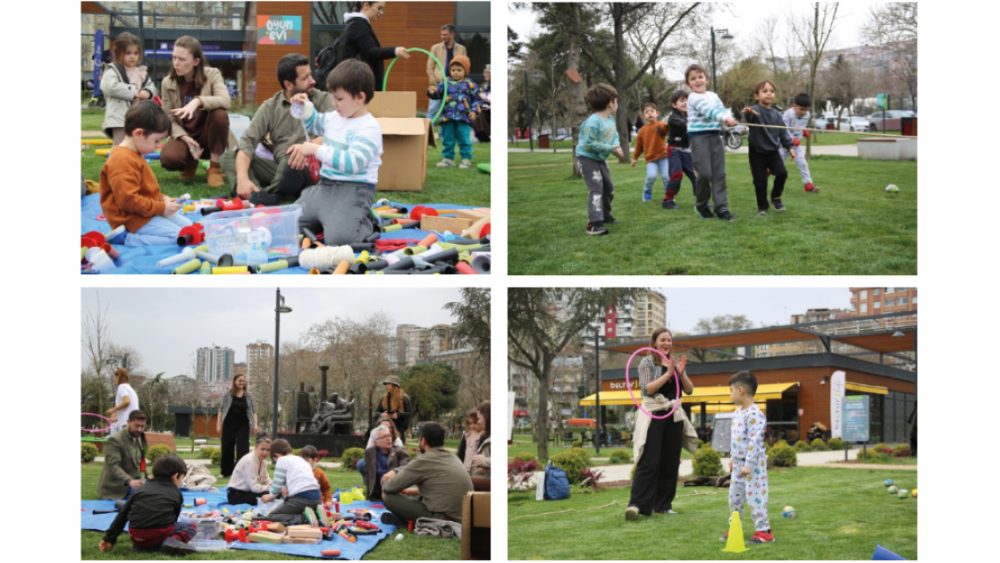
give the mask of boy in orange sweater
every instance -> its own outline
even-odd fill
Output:
[[[317,449],[311,445],[305,445],[301,451],[301,456],[313,467],[313,474],[320,486],[321,500],[324,506],[330,506],[332,502],[332,488],[325,472],[318,464],[321,458]]]
[[[193,223],[178,212],[181,206],[174,200],[161,193],[157,179],[143,155],[153,152],[162,138],[170,132],[171,123],[168,116],[158,105],[149,101],[142,101],[132,106],[125,115],[124,128],[125,137],[121,144],[113,148],[101,172],[100,179],[100,200],[103,213],[112,229],[124,224],[127,231],[125,246],[141,246],[166,244],[175,245],[180,229]]]
[[[659,115],[655,102],[646,102],[643,106],[643,113],[646,123],[636,134],[636,144],[631,162],[631,166],[635,168],[639,154],[643,154],[646,164],[646,177],[642,197],[644,203],[652,200],[652,187],[659,175],[666,191],[669,177],[667,144],[665,138],[668,133],[668,124],[658,120]]]

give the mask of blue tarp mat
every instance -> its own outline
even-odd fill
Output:
[[[175,255],[181,250],[177,245],[137,247],[129,247],[122,245],[112,245],[121,255],[116,261],[117,269],[109,273],[118,274],[170,274],[174,266],[159,269],[156,264],[161,259]],[[91,231],[97,231],[106,235],[111,230],[102,213],[99,194],[90,194],[81,198],[81,235]],[[413,239],[420,240],[430,232],[412,228],[382,234],[381,239],[386,240]],[[453,209],[473,209],[471,206],[431,203],[423,205],[440,210]],[[275,274],[308,274],[308,270],[297,267],[271,273]],[[196,223],[203,217],[199,212],[184,215]],[[397,204],[411,209],[418,204]]]
[[[377,534],[367,535],[358,535],[354,544],[338,536],[331,540],[325,540],[317,544],[273,544],[232,542],[229,549],[237,549],[266,551],[307,557],[322,558],[321,552],[328,549],[341,549],[339,559],[360,560],[381,541],[396,531],[395,526],[379,523],[381,530]],[[214,510],[227,508],[232,511],[242,512],[252,507],[246,504],[236,505],[226,504],[226,488],[210,491],[190,491],[182,490],[185,505],[193,505],[195,498],[206,498],[206,504],[195,508],[185,508],[182,512],[210,512]],[[114,508],[114,501],[106,500],[81,500],[81,527],[85,530],[105,531],[112,523],[117,513],[94,515],[93,510],[109,510]],[[378,522],[385,509],[372,507],[382,505],[364,501],[357,501],[345,506],[340,506],[342,511],[358,508],[367,508],[373,512],[373,521]]]

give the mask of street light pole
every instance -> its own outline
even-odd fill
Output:
[[[601,421],[600,398],[601,384],[600,379],[599,356],[599,341],[600,323],[595,330],[595,338],[594,342],[595,352],[595,375],[596,385],[595,402],[596,414],[595,418],[597,427],[595,433],[595,455],[600,455],[601,430],[602,428]]]
[[[279,372],[280,350],[280,313],[290,313],[292,309],[284,305],[284,299],[280,292],[280,288],[276,288],[275,325],[274,367],[273,388],[272,423],[272,437],[277,438],[279,395]]]
[[[717,92],[718,90],[717,80],[716,59],[717,44],[716,39],[716,33],[722,33],[722,39],[731,39],[734,37],[728,33],[728,29],[717,29],[711,26],[710,30],[711,34],[711,53],[712,79],[711,90]]]

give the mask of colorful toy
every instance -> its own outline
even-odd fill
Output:
[[[906,489],[899,489],[897,494],[898,498],[902,499],[906,499],[910,497],[910,492]]]
[[[897,185],[893,184],[888,184],[885,188],[885,192],[892,193],[894,193],[899,192],[899,188]]]
[[[904,560],[904,558],[880,545],[877,544],[872,556],[872,560]]]
[[[785,505],[782,511],[782,516],[785,518],[796,518],[796,513],[795,508],[789,505]]]
[[[889,478],[885,479],[883,483],[885,487],[889,487],[893,485],[894,483],[895,482],[891,479],[887,479]]]
[[[917,489],[915,488],[911,490],[911,496],[914,498],[918,497],[917,496]]]
[[[894,495],[898,493],[898,488],[894,485],[888,487],[887,491],[890,495]]]
[[[321,555],[324,557],[339,557],[341,554],[341,550],[337,549],[329,549],[321,551]]]
[[[192,223],[194,224],[182,228],[178,234],[177,243],[180,246],[195,245],[199,245],[204,242],[205,236],[203,224],[197,223]]]

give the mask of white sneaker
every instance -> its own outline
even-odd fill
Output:
[[[471,167],[472,165],[471,161],[467,159],[464,159],[460,162],[459,167],[461,169],[467,169]]]
[[[449,159],[443,159],[443,160],[439,162],[436,166],[436,167],[441,168],[446,168],[450,167],[454,165],[454,161]]]

